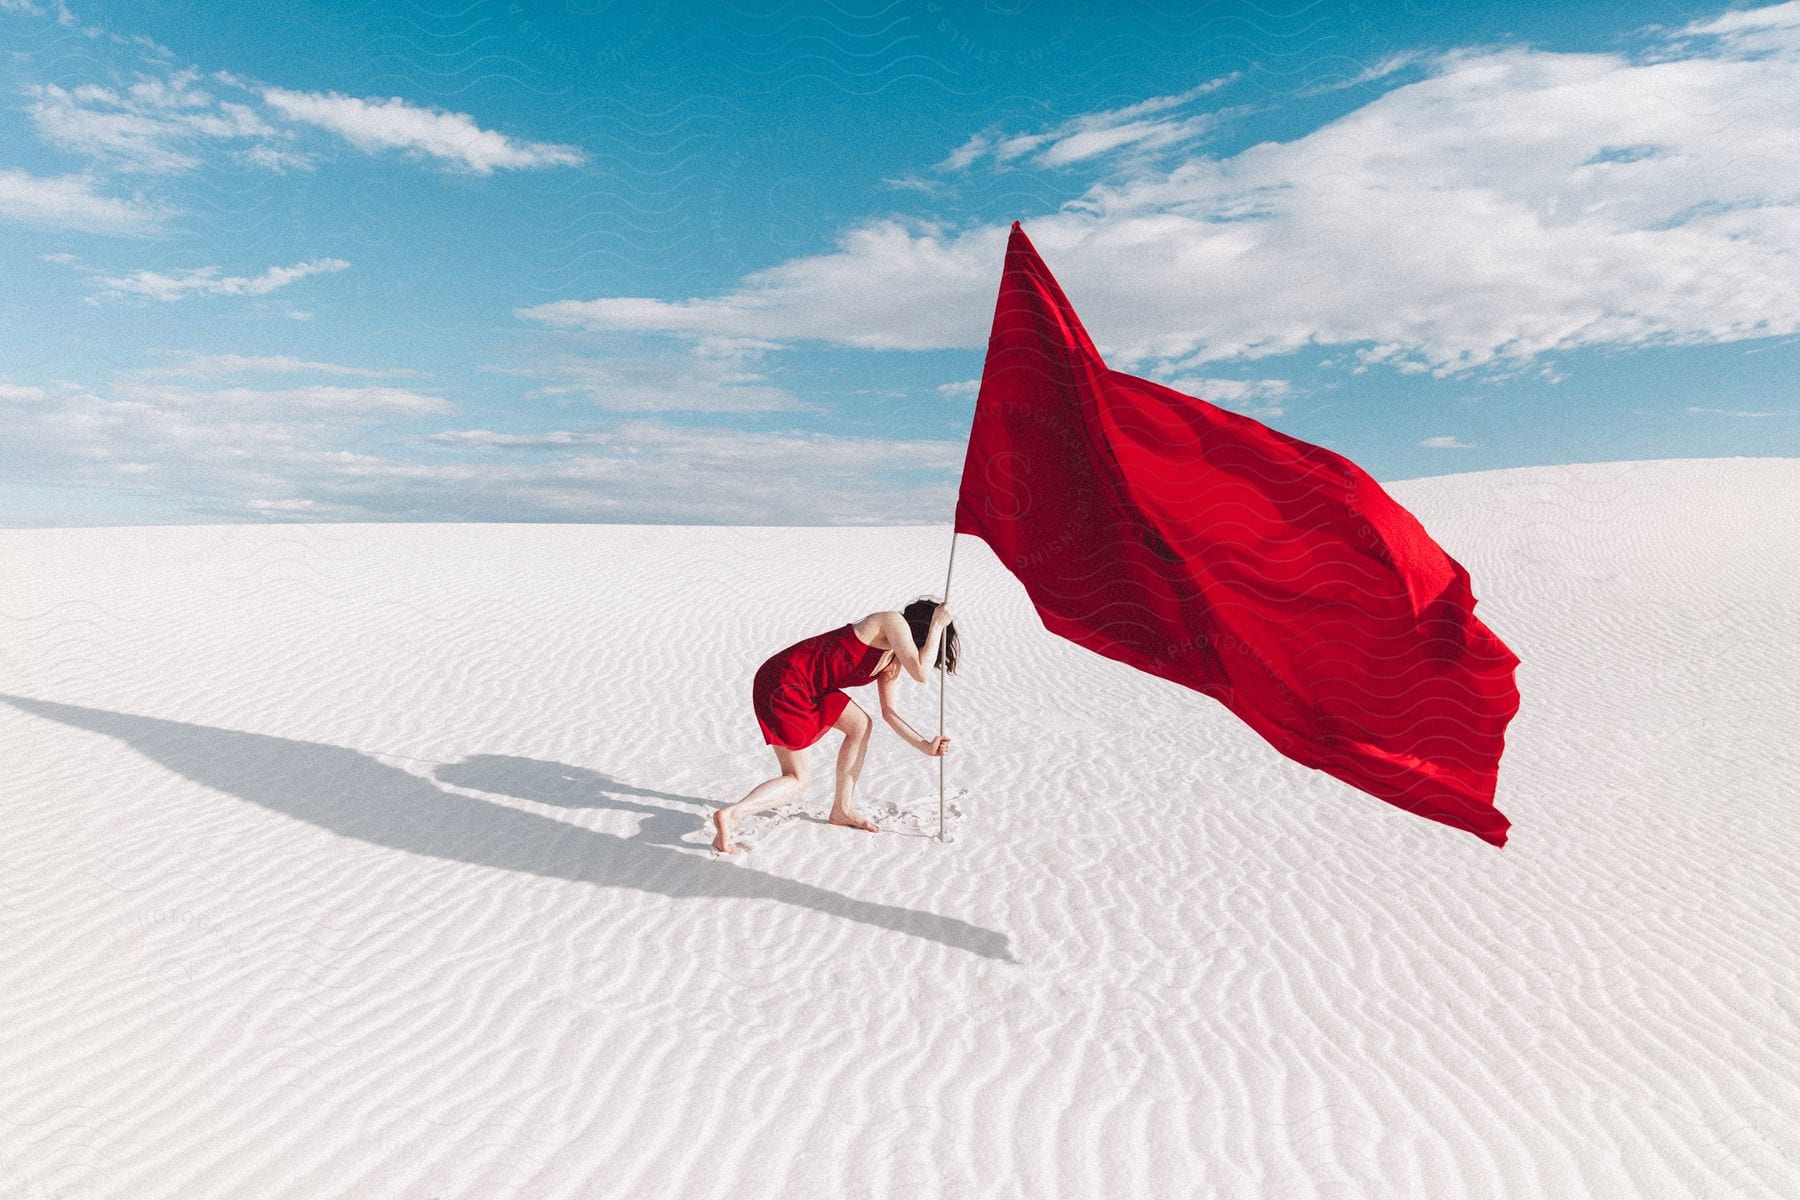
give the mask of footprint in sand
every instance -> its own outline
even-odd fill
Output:
[[[938,806],[936,796],[927,796],[907,803],[864,797],[858,808],[883,831],[906,836],[936,838],[938,831]],[[809,807],[797,804],[785,804],[740,820],[733,829],[732,840],[736,852],[731,855],[713,854],[718,858],[737,861],[783,822],[810,817],[821,819]],[[965,814],[961,802],[968,794],[968,788],[958,788],[947,795],[944,810],[945,833],[953,841]],[[681,841],[695,848],[711,850],[714,832],[710,813]]]

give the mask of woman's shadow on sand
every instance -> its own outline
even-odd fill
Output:
[[[474,755],[452,764],[439,764],[431,775],[443,784],[531,801],[542,805],[567,808],[601,807],[644,815],[645,819],[630,841],[694,850],[694,843],[687,838],[698,828],[698,812],[717,807],[702,798],[635,787],[592,769],[523,757],[500,755]],[[665,804],[645,804],[627,797],[642,797],[692,806],[695,812],[672,808]]]
[[[438,767],[433,776],[444,784],[559,807],[607,806],[646,815],[635,837],[619,837],[441,787],[434,782],[349,748],[0,694],[0,700],[35,716],[119,739],[170,769],[198,783],[348,837],[408,853],[677,898],[713,897],[771,900],[933,941],[985,957],[1013,961],[1006,935],[955,918],[856,899],[812,885],[713,860],[680,839],[695,830],[699,813],[641,801],[658,800],[706,809],[700,798],[633,787],[586,768],[502,755],[480,755]]]

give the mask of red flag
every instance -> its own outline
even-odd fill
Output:
[[[1374,479],[1345,458],[1178,391],[1107,368],[1055,280],[1016,221],[1012,229],[955,515],[955,530],[981,537],[1022,583],[1047,629],[1091,650],[1214,697],[1283,754],[1402,808],[1504,846],[1509,822],[1492,804],[1505,729],[1520,703],[1513,676],[1518,659],[1474,614],[1468,575]]]

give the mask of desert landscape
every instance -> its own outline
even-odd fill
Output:
[[[19,1197],[1226,1196],[1754,1197],[1800,1194],[1796,717],[1800,700],[1800,459],[1727,458],[1533,466],[1387,484],[1473,577],[1481,616],[1522,658],[1497,802],[1514,823],[1505,849],[1410,815],[1282,758],[1212,701],[1054,638],[982,541],[959,539],[954,594],[965,660],[947,686],[949,843],[937,841],[937,766],[878,727],[859,791],[880,835],[825,825],[835,734],[814,747],[811,793],[745,825],[736,857],[710,851],[706,818],[772,771],[748,705],[751,672],[780,645],[941,588],[950,528],[499,524],[290,524],[0,530],[5,835],[0,857],[0,1174]],[[935,677],[901,685],[902,714],[936,731]]]

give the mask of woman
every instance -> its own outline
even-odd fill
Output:
[[[959,644],[949,605],[921,597],[901,611],[882,611],[784,648],[760,665],[753,682],[753,708],[766,742],[772,746],[782,773],[757,785],[741,800],[713,814],[716,851],[732,854],[731,832],[737,820],[797,796],[810,781],[806,750],[830,728],[842,730],[830,822],[874,832],[878,829],[851,806],[872,727],[871,718],[840,689],[877,681],[882,716],[903,740],[929,757],[946,753],[949,737],[923,738],[900,717],[892,703],[892,688],[901,671],[923,683],[928,663],[954,674]]]

